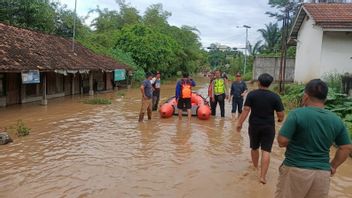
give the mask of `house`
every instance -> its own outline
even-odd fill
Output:
[[[45,34],[0,23],[0,106],[6,106],[14,104],[19,104],[41,100],[45,106],[47,103],[47,99],[71,95],[88,93],[92,96],[95,91],[104,91],[113,89],[113,72],[117,69],[129,69],[126,65],[121,64],[108,57],[95,54],[77,42],[75,44],[75,52],[72,51],[72,41],[68,39],[53,35]]]
[[[298,14],[294,22],[290,35],[289,44],[297,46],[296,51],[295,76],[294,80],[297,82],[306,82],[314,78],[320,78],[329,73],[333,72],[342,74],[347,72],[352,73],[352,3],[339,4],[333,3],[329,4],[321,3],[319,4],[303,4],[300,9]]]

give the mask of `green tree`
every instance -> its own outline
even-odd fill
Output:
[[[144,25],[139,24],[128,26],[123,28],[117,40],[116,49],[121,49],[126,53],[130,53],[136,63],[146,71],[148,72],[158,70],[166,74],[176,70],[175,69],[174,60],[176,60],[176,54],[174,53],[179,47],[175,41],[171,38],[156,31]]]
[[[139,11],[135,8],[126,3],[126,1],[124,0],[116,0],[120,8],[120,12],[121,22],[122,27],[127,26],[125,25],[130,25],[137,24],[141,22],[141,16],[139,15]]]
[[[253,46],[251,43],[248,43],[248,49],[250,56],[254,57],[254,58],[259,54],[261,53],[264,47],[262,44],[262,40],[257,41]]]
[[[167,11],[163,10],[163,5],[160,3],[156,4],[154,4],[150,6],[147,8],[143,17],[143,21],[146,25],[155,27],[164,28],[168,26],[168,24],[167,20],[171,15],[171,13]]]
[[[28,28],[45,32],[49,33],[53,33],[55,31],[55,27],[56,13],[54,7],[54,3],[52,3],[48,0],[35,0],[37,1],[29,0],[2,0],[0,3],[0,21],[13,25]]]
[[[98,16],[94,19],[93,20],[91,26],[95,28],[97,32],[101,32],[114,30],[121,29],[122,25],[122,21],[121,16],[117,11],[111,11],[106,8],[102,10],[98,7],[95,9],[90,11],[89,13],[93,13],[94,12],[98,13]]]
[[[281,47],[279,47],[280,45],[281,33],[277,23],[270,23],[265,25],[266,28],[264,29],[260,29],[258,30],[261,34],[265,42],[264,46],[264,50],[268,53],[275,52]]]

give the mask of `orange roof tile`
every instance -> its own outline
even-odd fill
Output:
[[[317,24],[321,24],[332,23],[336,25],[340,24],[340,26],[349,25],[352,23],[352,3],[317,3],[313,4],[304,4],[304,8]]]

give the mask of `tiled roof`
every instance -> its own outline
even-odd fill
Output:
[[[75,55],[72,51],[72,41],[68,39],[58,36],[45,34],[0,23],[0,71],[11,72],[11,71],[36,70],[46,71],[51,70],[109,70],[127,68],[127,66],[119,63],[108,57],[95,54],[77,42],[75,44]]]
[[[294,45],[294,39],[296,39],[300,28],[304,20],[307,15],[312,18],[315,22],[315,24],[320,26],[325,29],[352,29],[352,3],[308,3],[303,5],[297,15],[293,26],[290,34],[290,38],[289,43]]]
[[[317,4],[304,4],[304,7],[306,10],[313,18],[316,23],[325,23],[329,22],[336,23],[352,23],[352,3],[339,4],[323,3],[319,3]]]

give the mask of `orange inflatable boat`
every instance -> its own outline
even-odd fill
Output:
[[[202,120],[206,120],[210,118],[211,111],[208,103],[200,94],[193,92],[192,95],[191,99],[192,103],[192,110],[191,108],[192,115],[196,116],[200,119]],[[175,97],[172,97],[166,101],[163,105],[161,105],[159,110],[161,118],[168,118],[172,116],[172,115],[176,115],[178,114],[177,107],[177,102]],[[187,111],[183,109],[183,115],[187,115]]]

